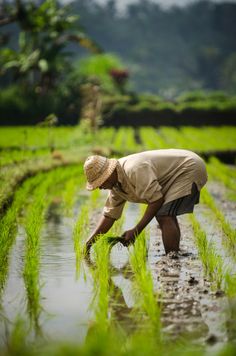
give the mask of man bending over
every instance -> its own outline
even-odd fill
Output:
[[[200,191],[207,181],[207,176],[206,167],[203,160],[195,153],[187,150],[177,149],[159,149],[134,154],[118,159],[109,159],[105,157],[96,155],[87,158],[84,165],[84,169],[87,179],[87,190],[93,190],[97,188],[110,190],[103,210],[103,214],[95,229],[86,242],[86,247],[88,251],[99,235],[108,232],[115,221],[120,218],[126,201],[137,203],[146,203],[147,207],[143,216],[137,224],[132,229],[125,231],[122,236],[124,240],[123,244],[127,246],[135,240],[136,236],[140,234],[153,218],[157,220],[162,233],[162,239],[166,253],[179,250],[180,232],[177,215],[193,212],[194,207],[199,201]]]

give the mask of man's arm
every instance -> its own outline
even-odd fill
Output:
[[[148,204],[148,205],[143,216],[136,226],[132,229],[125,232],[122,236],[123,236],[125,241],[124,243],[125,245],[129,245],[130,243],[134,242],[136,236],[140,234],[142,231],[148,224],[153,218],[162,205],[164,201],[163,197],[152,203]]]
[[[109,217],[103,216],[102,216],[96,228],[93,232],[91,236],[86,240],[86,250],[87,252],[100,234],[104,234],[110,230],[110,229],[113,225],[115,221],[116,220]]]

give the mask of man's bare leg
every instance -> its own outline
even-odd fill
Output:
[[[156,218],[159,224],[160,228],[162,232],[162,238],[166,254],[172,251],[179,251],[180,234],[180,230],[177,218],[173,216],[161,216]]]

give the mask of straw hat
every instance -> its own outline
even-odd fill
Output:
[[[117,159],[109,159],[105,157],[97,155],[92,155],[94,156],[89,156],[86,160],[84,164],[84,171],[86,175],[87,179],[87,183],[86,186],[87,190],[93,190],[99,187],[100,186],[108,179],[115,169],[117,165]]]

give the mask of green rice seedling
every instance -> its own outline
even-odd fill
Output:
[[[198,250],[199,255],[202,261],[205,275],[207,275],[216,288],[222,288],[223,276],[223,262],[221,256],[218,255],[214,246],[213,243],[208,241],[205,231],[202,229],[200,224],[194,215],[195,214],[190,214],[190,220],[193,229],[195,240]]]
[[[47,175],[52,175],[55,182],[55,184],[50,185],[50,196],[57,195],[62,196],[62,204],[65,210],[70,210],[74,204],[77,196],[77,191],[81,189],[81,188],[85,182],[84,177],[82,164],[78,164],[74,165],[62,167],[59,167],[47,173]]]
[[[125,146],[125,128],[121,128],[123,127],[119,128],[116,132],[116,133],[113,143],[113,149],[119,152],[123,151],[122,150]]]
[[[166,127],[162,126],[158,131],[158,133],[164,142],[166,142],[166,146],[167,144],[169,148],[184,148],[184,145],[185,143],[182,138],[179,132],[179,130],[173,127]]]
[[[25,283],[28,304],[27,305],[29,315],[31,323],[34,325],[36,332],[40,331],[39,324],[39,317],[41,309],[40,302],[39,270],[40,248],[40,234],[44,219],[44,215],[46,210],[46,206],[47,202],[46,197],[47,190],[51,182],[50,179],[46,179],[37,189],[35,193],[33,203],[28,207],[28,211],[26,217],[26,221],[25,228],[27,237],[26,242],[26,249],[24,270],[23,274]]]
[[[160,307],[158,304],[158,295],[154,291],[153,281],[150,269],[147,266],[146,256],[147,252],[146,239],[148,238],[147,231],[143,230],[141,234],[136,238],[133,251],[130,254],[130,262],[132,270],[134,274],[134,280],[137,287],[138,295],[138,303],[137,307],[144,313],[148,319],[147,325],[159,340],[160,336],[161,325],[160,316]],[[141,208],[141,215],[143,215],[143,211],[147,208],[144,204]]]
[[[90,212],[97,208],[100,195],[100,191],[98,190],[94,190],[91,194],[89,199],[82,207],[78,218],[75,224],[73,232],[74,248],[76,256],[76,277],[78,278],[80,270],[81,261],[85,257],[86,253],[85,245],[85,241],[88,236],[89,232],[89,216]]]
[[[228,296],[233,299],[234,298],[235,300],[236,294],[236,275],[231,272],[232,271],[227,270],[224,277],[225,283],[224,289],[225,289],[227,296]]]
[[[76,199],[78,190],[81,189],[82,185],[84,182],[84,177],[79,177],[79,178],[75,176],[71,178],[66,181],[65,187],[62,194],[63,204],[64,210],[67,216],[72,216],[72,210],[75,204]]]
[[[11,249],[14,242],[17,231],[18,216],[22,209],[25,205],[27,200],[27,196],[32,193],[36,186],[41,183],[43,179],[43,175],[38,175],[27,180],[21,188],[16,192],[14,200],[11,206],[3,217],[0,221],[0,296],[3,289],[7,277],[8,269],[8,264],[9,254]]]
[[[160,318],[160,308],[158,304],[158,296],[154,292],[153,282],[150,270],[147,268],[146,261],[146,245],[145,234],[143,231],[136,239],[133,252],[130,255],[130,262],[132,270],[134,274],[134,282],[137,287],[138,295],[138,303],[137,307],[144,313],[148,319],[147,326],[151,331],[155,333],[156,337],[159,338],[161,325]]]
[[[93,140],[93,144],[94,148],[100,148],[100,146],[103,150],[106,149],[108,150],[108,154],[111,149],[113,145],[113,141],[115,136],[115,128],[113,127],[110,127],[106,128],[101,128],[99,129],[99,133],[100,134],[96,135],[96,139]]]
[[[49,149],[53,140],[53,147],[58,149],[59,148],[63,148],[80,143],[87,142],[86,133],[82,129],[80,125],[73,127],[66,126],[54,127],[50,127],[50,138],[49,135],[48,128],[40,126],[32,127],[23,126],[15,128],[16,127],[2,127],[0,130],[1,141],[0,142],[0,147],[12,147],[22,149],[27,149],[31,148],[35,149],[42,148],[47,148]]]
[[[60,184],[67,179],[76,174],[81,170],[81,167],[76,167],[73,169],[59,169],[44,176],[43,184],[39,185],[34,194],[32,204],[28,206],[26,218],[25,228],[27,236],[26,243],[26,251],[24,271],[24,277],[26,288],[28,303],[28,309],[31,322],[35,324],[36,332],[39,328],[38,321],[41,309],[40,304],[39,268],[40,250],[40,233],[44,221],[44,217],[48,204],[50,204],[50,188],[60,183]],[[48,199],[45,199],[47,195]]]
[[[184,145],[184,148],[199,151],[205,151],[222,150],[235,149],[235,127],[203,127],[199,128],[195,127],[181,127],[179,133],[181,140]]]
[[[205,203],[214,213],[219,222],[224,233],[226,238],[224,240],[224,245],[225,245],[232,256],[236,257],[236,231],[225,218],[224,214],[219,210],[213,198],[209,192],[208,193],[207,189],[203,189],[201,198],[202,198],[203,203]]]
[[[19,355],[30,356],[35,354],[36,356],[36,351],[34,346],[33,345],[29,345],[27,338],[28,338],[28,329],[25,321],[24,320],[17,317],[13,324],[13,327],[7,338],[5,347],[0,346],[0,354],[3,355]]]
[[[126,147],[128,147],[130,152],[136,152],[141,151],[142,147],[136,140],[135,131],[133,127],[127,127],[126,132]]]
[[[86,252],[85,249],[84,239],[88,236],[89,228],[89,205],[85,203],[81,209],[79,216],[79,217],[76,222],[73,231],[73,235],[74,247],[76,258],[76,274],[77,278],[78,278],[80,270],[80,266],[81,262],[84,257]]]
[[[41,310],[40,301],[39,269],[40,253],[40,233],[43,225],[46,209],[51,200],[47,198],[51,187],[58,183],[63,181],[67,177],[73,173],[69,170],[65,170],[59,174],[59,170],[54,171],[44,176],[43,182],[38,186],[33,195],[32,203],[28,205],[25,220],[26,242],[25,262],[23,275],[26,289],[28,305],[27,305],[31,323],[35,328],[37,333],[40,329],[38,321]]]
[[[152,150],[153,149],[159,149],[168,148],[168,144],[166,142],[158,133],[154,128],[150,127],[141,127],[139,131],[143,146],[143,148],[148,150],[148,149]]]
[[[158,131],[159,134],[169,147],[174,148],[181,148],[199,151],[227,150],[235,148],[235,143],[236,131],[235,127],[205,127],[201,128],[189,127],[181,127],[178,129],[171,127],[166,127],[162,126]]]
[[[221,182],[228,188],[233,192],[236,193],[236,171],[232,168],[228,167],[220,162],[219,160],[214,157],[211,157],[211,158],[208,164],[207,163],[207,168],[209,175],[212,180],[217,180]]]
[[[117,131],[113,143],[113,149],[124,154],[127,154],[133,152],[140,151],[141,147],[137,143],[135,139],[135,133],[133,128],[129,127],[120,127]]]
[[[123,211],[123,213],[120,219],[116,220],[114,224],[110,230],[109,232],[109,236],[120,237],[122,232],[122,228],[125,220],[125,214],[126,206]]]
[[[93,269],[93,275],[95,283],[94,286],[94,293],[95,297],[92,303],[96,302],[95,309],[95,322],[100,334],[106,334],[108,330],[110,324],[109,313],[109,304],[110,286],[109,279],[110,281],[109,270],[109,257],[110,247],[108,243],[105,235],[100,237],[94,246],[94,252],[95,262],[96,268]]]
[[[18,164],[21,162],[26,161],[30,159],[35,159],[44,156],[49,153],[48,152],[48,151],[44,149],[35,151],[33,150],[22,150],[16,149],[18,150],[5,150],[1,152],[0,157],[0,167],[11,164]]]

